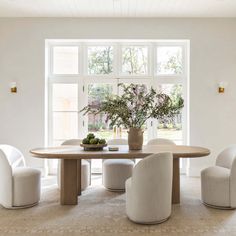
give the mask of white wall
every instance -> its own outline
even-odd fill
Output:
[[[56,18],[52,19],[46,18],[0,18],[0,143],[9,143],[21,149],[27,156],[27,161],[30,166],[43,167],[43,160],[31,158],[28,152],[31,148],[44,146],[44,53],[45,39],[155,39],[190,39],[190,58],[191,62],[190,77],[190,144],[204,146],[211,149],[212,155],[206,158],[191,160],[190,167],[190,174],[198,175],[201,168],[213,164],[215,155],[223,148],[228,145],[236,142],[236,51],[236,19],[130,19],[82,19]],[[228,85],[225,94],[217,94],[217,81],[228,81]],[[9,91],[9,81],[17,81],[19,93],[13,95]]]

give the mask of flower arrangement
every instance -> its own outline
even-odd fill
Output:
[[[166,94],[162,92],[158,92],[151,87],[149,91],[145,86],[141,85],[132,84],[128,85],[123,84],[119,84],[123,92],[122,95],[113,95],[109,96],[96,107],[89,105],[85,107],[81,110],[84,114],[91,113],[95,114],[104,113],[107,117],[107,121],[109,120],[111,126],[115,125],[120,126],[127,128],[132,128],[141,129],[145,122],[150,118],[158,119],[161,122],[167,122],[172,121],[177,114],[179,114],[184,105],[184,101],[181,96],[177,101],[172,101],[170,97]]]

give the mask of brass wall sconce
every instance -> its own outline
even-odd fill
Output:
[[[227,88],[227,82],[221,81],[223,82],[219,82],[218,85],[218,93],[224,93],[225,91],[226,86]]]
[[[11,82],[10,85],[10,89],[11,93],[17,93],[17,86],[16,82]]]

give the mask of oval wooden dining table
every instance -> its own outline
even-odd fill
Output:
[[[118,151],[109,151],[108,148],[104,148],[104,150],[100,151],[84,151],[82,147],[78,146],[69,146],[65,145],[58,147],[37,148],[30,151],[32,155],[39,158],[52,159],[61,159],[61,190],[60,201],[61,205],[78,205],[78,196],[81,195],[81,159],[129,159],[138,158],[136,159],[144,158],[150,155],[155,153],[166,152],[171,152],[173,155],[173,173],[172,196],[172,203],[176,204],[180,203],[180,182],[179,159],[182,158],[195,158],[207,156],[210,154],[210,150],[206,148],[193,146],[173,145],[149,145],[143,146],[143,150],[129,150],[128,146],[124,145],[120,146]]]

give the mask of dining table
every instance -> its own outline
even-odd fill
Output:
[[[210,150],[207,148],[197,146],[177,145],[144,145],[142,150],[129,150],[128,145],[115,145],[118,147],[118,151],[109,151],[108,147],[106,147],[102,150],[98,151],[85,151],[82,147],[73,145],[65,145],[57,147],[47,147],[37,148],[30,150],[31,155],[38,158],[49,159],[56,159],[61,160],[61,172],[60,201],[61,205],[78,205],[78,198],[81,194],[81,160],[84,159],[141,159],[146,157],[152,154],[164,152],[171,152],[173,155],[173,171],[172,194],[172,203],[176,204],[180,203],[180,158],[197,158],[207,156],[210,154]]]

